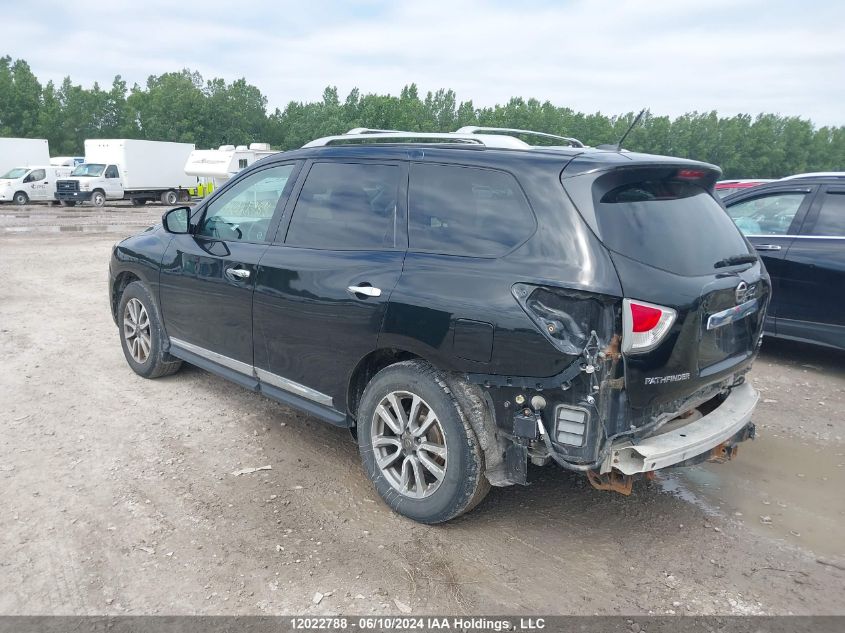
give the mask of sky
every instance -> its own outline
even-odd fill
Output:
[[[27,1],[2,3],[0,54],[27,60],[40,80],[60,82],[66,75],[89,88],[95,80],[107,87],[118,73],[130,84],[144,84],[148,76],[190,67],[207,78],[245,79],[266,94],[270,111],[289,102],[319,100],[327,85],[337,86],[342,100],[354,86],[363,93],[398,94],[404,85],[415,82],[421,93],[442,88],[453,88],[459,100],[472,100],[477,107],[506,102],[511,96],[532,97],[581,111],[620,114],[648,107],[653,114],[676,116],[686,112],[716,110],[722,115],[768,112],[811,118],[817,125],[845,125],[845,2],[838,0],[698,0],[458,0],[329,2],[321,0],[236,2],[216,0],[111,0],[99,3]]]

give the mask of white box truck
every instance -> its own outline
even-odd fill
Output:
[[[54,202],[57,179],[68,177],[72,171],[71,167],[44,165],[45,166],[15,167],[0,176],[0,202],[13,202],[19,205],[24,205],[31,202],[42,201]]]
[[[189,198],[187,189],[196,185],[196,178],[185,174],[184,166],[194,148],[194,144],[126,139],[90,139],[85,141],[85,162],[76,167],[69,178],[58,180],[55,196],[63,205],[72,206],[79,202],[90,201],[96,206],[103,206],[107,200],[129,200],[138,207],[149,201],[158,201],[163,204],[174,205]]]
[[[0,174],[4,174],[13,168],[50,164],[48,141],[44,139],[12,138],[0,137]]]

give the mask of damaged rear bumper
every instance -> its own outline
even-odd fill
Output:
[[[749,424],[760,394],[747,382],[734,388],[722,404],[710,413],[682,426],[639,440],[634,444],[628,439],[613,444],[600,469],[600,473],[607,473],[614,469],[627,475],[648,472],[685,462],[711,450],[735,437]]]

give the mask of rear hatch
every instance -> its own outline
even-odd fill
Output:
[[[623,307],[623,345],[626,395],[634,425],[644,424],[663,412],[681,412],[694,399],[704,400],[723,387],[731,385],[747,369],[757,350],[770,289],[767,273],[751,247],[713,196],[713,186],[720,173],[718,168],[703,163],[624,153],[605,157],[602,165],[595,155],[573,160],[562,173],[562,185],[582,216],[610,252],[626,298]]]

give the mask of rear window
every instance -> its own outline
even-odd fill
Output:
[[[624,256],[667,271],[687,276],[703,275],[714,272],[716,263],[730,257],[749,253],[749,249],[736,226],[716,200],[704,189],[695,183],[666,179],[644,180],[611,184],[600,177],[593,188],[599,237],[608,248]]]

